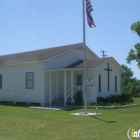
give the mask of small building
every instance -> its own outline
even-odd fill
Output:
[[[61,99],[63,102],[63,104],[65,107],[69,99],[73,101],[76,91],[83,90],[83,43],[78,43],[80,44],[75,44],[44,49],[26,52],[19,53],[0,56],[0,101],[26,102],[31,103],[39,103],[42,105],[53,105],[53,103]],[[117,94],[121,94],[121,74],[123,70],[119,63],[112,57],[104,58],[100,58],[92,51],[86,46],[86,55],[87,83],[87,101],[92,103],[97,102],[97,97],[105,97],[111,95]]]

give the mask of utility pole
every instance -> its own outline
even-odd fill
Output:
[[[107,55],[104,53],[108,52],[103,50],[100,52],[104,54],[102,55],[104,59]]]

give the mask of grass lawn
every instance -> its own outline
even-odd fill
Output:
[[[139,104],[140,104],[140,97],[133,97],[134,103]]]
[[[65,110],[59,111],[32,109],[26,107],[22,107],[6,106],[0,105],[0,140],[128,140],[127,135],[126,137],[127,130],[131,127],[135,128],[136,130],[140,129],[140,106],[131,107],[127,108],[119,109],[100,109],[99,111],[102,115],[94,117],[88,117],[70,116],[70,113],[79,112],[83,112],[83,109],[67,111]],[[88,112],[95,112],[95,109],[88,109]]]

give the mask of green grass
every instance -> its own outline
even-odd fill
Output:
[[[139,104],[140,104],[140,97],[133,97],[134,103]]]
[[[0,140],[126,140],[128,139],[126,135],[127,131],[130,127],[133,127],[140,130],[140,106],[131,107],[127,108],[119,109],[99,109],[99,111],[102,115],[94,117],[88,117],[70,116],[70,113],[79,112],[83,112],[83,109],[67,111],[66,110],[58,111],[47,110],[33,109],[22,107],[6,106],[0,105]],[[95,109],[88,109],[88,112],[95,112]]]

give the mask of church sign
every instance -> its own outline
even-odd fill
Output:
[[[95,83],[93,79],[92,78],[88,78],[86,81],[87,87],[87,99],[96,99],[95,87]]]

